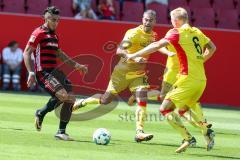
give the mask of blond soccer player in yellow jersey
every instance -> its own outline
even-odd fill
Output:
[[[165,70],[164,72],[163,79],[161,86],[161,90],[149,90],[147,95],[149,100],[159,101],[161,102],[165,97],[168,92],[172,90],[173,85],[177,80],[177,76],[179,72],[180,68],[177,55],[169,57],[168,57]],[[191,106],[190,110],[183,109],[179,109],[178,112],[181,118],[185,119],[188,122],[193,126],[197,128],[201,129],[201,127],[198,122],[199,119],[201,119],[204,125],[205,125],[209,128],[211,128],[212,124],[208,124],[205,119],[203,115],[202,108],[200,103],[197,103],[193,105],[195,106]],[[130,106],[134,104],[135,100],[135,96],[133,95],[129,98],[128,103]],[[176,53],[176,49],[171,44],[167,46],[167,49],[171,52]],[[193,137],[190,144],[193,148],[195,146],[197,142],[195,138]],[[200,113],[197,116],[196,113]],[[182,140],[183,144],[185,140]]]
[[[167,94],[160,107],[160,111],[167,119],[170,125],[179,132],[186,141],[175,151],[178,153],[185,151],[187,147],[191,144],[192,136],[185,127],[181,121],[179,115],[174,112],[175,108],[182,109],[188,109],[195,105],[203,93],[206,85],[206,78],[204,66],[204,62],[211,58],[216,50],[215,44],[198,29],[194,27],[191,27],[188,23],[188,15],[185,9],[181,8],[177,8],[170,13],[172,25],[175,27],[173,29],[169,30],[165,37],[157,42],[154,42],[142,50],[135,53],[136,54],[127,55],[128,59],[135,58],[139,56],[145,56],[171,44],[175,49],[177,54],[180,67],[180,71],[176,81],[173,86],[173,89],[169,92]],[[197,117],[199,118],[198,122],[201,128],[203,134],[206,140],[207,148],[208,151],[212,149],[214,145],[214,131],[208,128],[205,124],[204,126],[202,118],[201,120],[199,114],[202,113],[196,113]]]
[[[177,81],[177,77],[179,73],[180,68],[177,55],[176,56],[170,57],[168,57],[166,67],[164,73],[163,79],[161,87],[161,90],[158,96],[158,100],[164,100],[165,97],[167,93],[171,91],[173,88],[174,83]],[[197,104],[192,104],[194,105],[190,107],[185,109],[178,109],[178,113],[180,117],[184,119],[188,122],[193,126],[201,130],[201,126],[202,125],[206,125],[208,127],[206,128],[211,128],[212,124],[208,124],[205,118],[204,117],[201,105],[200,103],[195,103]],[[172,44],[168,45],[167,49],[172,52],[177,52]],[[197,142],[195,138],[193,136],[191,142],[190,140],[190,145],[193,146],[195,146]],[[186,142],[185,141],[183,138],[182,143]],[[199,120],[201,120],[201,124],[199,124]]]
[[[126,61],[126,55],[134,53],[142,49],[150,44],[155,41],[156,37],[156,33],[152,30],[156,22],[156,12],[151,10],[147,10],[143,15],[142,21],[142,25],[135,28],[129,29],[126,33],[121,44],[117,50],[117,55],[121,56],[120,60],[113,70],[108,87],[105,93],[98,98],[97,99],[95,95],[86,99],[81,99],[76,102],[74,106],[75,110],[84,106],[88,104],[107,104],[111,103],[114,98],[121,92],[126,89],[129,89],[132,93],[136,95],[138,106],[136,110],[136,133],[135,140],[138,142],[151,140],[154,136],[151,134],[144,133],[144,120],[146,116],[147,98],[147,89],[149,86],[147,80],[145,69],[146,67],[146,63],[140,63],[140,61],[148,59],[148,56],[144,56],[139,59],[139,58],[134,59]],[[164,48],[159,51],[165,54],[170,56],[175,55]]]

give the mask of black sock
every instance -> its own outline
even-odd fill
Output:
[[[55,97],[51,97],[48,102],[44,107],[40,109],[40,115],[44,117],[47,113],[52,111],[62,103]]]
[[[72,103],[68,103],[64,102],[61,109],[60,117],[60,121],[58,133],[65,133],[66,127],[68,123],[70,120],[72,113],[72,108],[73,104]]]
[[[60,121],[58,133],[63,134],[65,133],[66,127],[68,123],[69,122],[61,121]]]

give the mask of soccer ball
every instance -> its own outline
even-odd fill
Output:
[[[95,144],[100,145],[106,145],[110,142],[111,136],[110,132],[106,129],[104,128],[100,128],[96,130],[93,135],[93,140]]]

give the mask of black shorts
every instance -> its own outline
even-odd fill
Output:
[[[70,82],[62,71],[57,70],[49,71],[44,70],[36,73],[36,78],[39,85],[52,96],[55,96],[55,93],[60,90],[64,88],[68,93],[72,91],[72,86],[71,82]]]

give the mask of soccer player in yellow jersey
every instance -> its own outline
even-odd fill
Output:
[[[109,104],[115,97],[119,93],[128,88],[132,93],[136,95],[138,106],[136,110],[136,133],[135,140],[138,142],[151,140],[153,137],[153,135],[144,133],[144,120],[146,116],[147,98],[147,89],[149,86],[147,80],[145,69],[146,67],[146,63],[140,63],[141,59],[147,60],[148,56],[144,56],[139,59],[139,58],[134,59],[126,61],[126,55],[134,53],[142,49],[150,44],[155,41],[156,37],[156,33],[152,30],[156,22],[156,11],[148,10],[143,14],[142,25],[132,29],[129,29],[126,33],[121,44],[117,50],[117,55],[121,56],[120,60],[114,69],[107,89],[105,93],[98,98],[94,96],[83,100],[79,100],[75,103],[74,108],[75,110],[88,104]],[[165,54],[170,56],[174,54],[163,48],[160,51]]]
[[[178,153],[182,152],[191,144],[192,136],[185,127],[181,121],[179,115],[174,112],[176,108],[180,109],[187,110],[195,105],[203,93],[206,85],[206,77],[205,73],[204,64],[215,52],[216,48],[212,41],[202,33],[198,28],[192,27],[188,24],[188,15],[185,9],[181,8],[178,8],[170,12],[171,17],[171,21],[174,28],[168,31],[165,37],[157,42],[154,42],[146,47],[142,50],[135,53],[136,54],[127,55],[128,59],[131,59],[140,56],[145,56],[158,50],[163,47],[171,45],[175,48],[177,55],[179,63],[180,69],[179,74],[176,81],[173,86],[173,89],[169,92],[167,94],[160,107],[160,111],[167,119],[170,125],[178,131],[185,140],[185,142],[175,151]],[[198,122],[201,128],[203,134],[206,140],[207,146],[208,151],[212,149],[214,145],[214,131],[208,128],[204,125],[202,117],[200,112],[196,109],[196,114],[199,119]]]
[[[149,90],[147,94],[149,100],[159,101],[161,102],[165,97],[168,92],[172,90],[173,85],[177,80],[177,76],[179,72],[180,68],[178,60],[177,55],[169,57],[168,57],[165,70],[164,72],[163,79],[161,86],[161,91],[155,90]],[[193,126],[201,129],[201,127],[198,122],[199,118],[196,114],[196,110],[198,110],[197,113],[199,113],[200,119],[204,119],[203,124],[204,124],[209,128],[211,128],[212,124],[208,124],[203,116],[202,109],[200,103],[193,104],[195,105],[191,107],[191,110],[181,109],[178,110],[179,115],[187,121]],[[129,98],[128,103],[131,107],[134,104],[135,100],[135,96],[133,95]],[[172,45],[168,45],[167,48],[170,52],[176,53],[176,52],[175,48]],[[193,137],[191,141],[191,146],[195,146],[197,142],[195,138]],[[185,139],[181,142],[184,143]]]
[[[180,68],[177,55],[176,56],[170,57],[168,57],[166,67],[163,78],[163,81],[161,87],[161,91],[159,95],[159,100],[163,100],[168,92],[172,90],[173,88],[174,83],[177,81],[177,77],[179,73]],[[203,115],[202,108],[200,104],[201,103],[195,103],[193,107],[192,105],[189,110],[189,108],[185,109],[179,109],[178,112],[180,116],[186,120],[193,126],[201,129],[201,125],[198,122],[200,118],[202,120],[202,124],[208,126],[206,127],[211,128],[212,125],[207,123],[206,120]],[[168,45],[167,49],[172,52],[177,52],[172,44]],[[191,146],[195,146],[196,144],[196,139],[193,137],[190,143]],[[184,142],[185,140],[181,141]],[[198,115],[195,114],[198,113]]]

